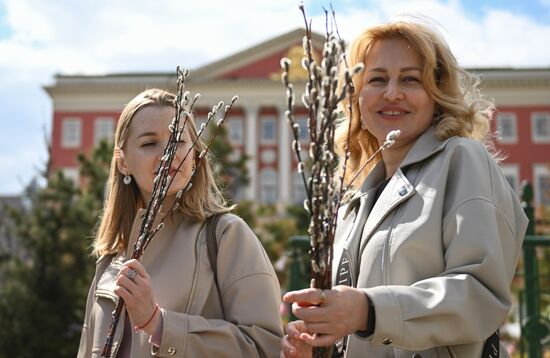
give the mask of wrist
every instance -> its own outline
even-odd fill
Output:
[[[355,331],[364,331],[368,329],[368,319],[369,313],[370,301],[368,297],[363,291],[358,291],[360,292],[362,297],[361,306],[360,305],[362,314],[358,315],[359,320],[358,329]]]
[[[365,318],[367,319],[363,319],[362,326],[363,328],[357,331],[356,330],[356,334],[364,338],[371,336],[374,332],[376,323],[376,316],[374,306],[369,296],[364,292],[364,296],[366,297],[367,307],[367,312]]]
[[[143,328],[144,331],[151,336],[155,334],[160,328],[159,326],[163,325],[162,324],[162,313],[160,308],[159,308],[151,321],[145,328]]]
[[[159,323],[160,317],[160,312],[158,304],[155,304],[154,310],[153,311],[150,317],[144,322],[139,325],[136,324],[134,327],[134,331],[137,332],[140,330],[142,330],[151,335],[153,334],[156,328]]]

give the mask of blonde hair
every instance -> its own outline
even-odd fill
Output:
[[[114,155],[111,161],[110,173],[108,181],[109,187],[96,237],[94,241],[92,254],[98,256],[121,253],[127,249],[133,221],[138,211],[146,206],[141,196],[139,188],[134,181],[128,185],[123,184],[124,175],[118,170],[117,161]],[[200,139],[194,148],[197,171],[192,188],[182,196],[179,202],[179,210],[185,216],[193,220],[202,221],[213,214],[231,211],[232,207],[227,207],[225,202],[215,182],[209,162],[206,157],[199,159],[199,154],[205,147]],[[148,89],[139,94],[125,106],[119,118],[115,135],[115,148],[123,149],[127,141],[132,120],[137,112],[143,108],[149,106],[161,107],[165,106],[174,107],[175,94],[159,89]],[[185,124],[192,141],[197,138],[197,130],[193,118]]]
[[[455,136],[466,137],[482,141],[491,152],[492,145],[489,139],[490,122],[495,108],[492,103],[482,98],[478,89],[479,81],[460,67],[445,41],[433,30],[427,26],[419,23],[402,21],[370,27],[359,35],[351,45],[348,54],[348,66],[352,69],[356,64],[364,62],[370,48],[377,41],[388,39],[402,39],[408,42],[424,61],[422,80],[424,88],[435,103],[434,123],[437,137],[442,140]],[[335,141],[338,154],[343,158],[348,137],[349,120],[351,120],[349,151],[350,155],[344,180],[347,185],[365,160],[378,149],[379,143],[372,133],[361,127],[359,104],[359,96],[363,83],[363,76],[357,75],[353,80],[355,91],[351,100],[352,114],[351,119],[348,108],[350,100],[346,99],[342,105],[346,116],[337,129]],[[359,176],[353,187],[359,186],[372,168],[382,157],[378,156]]]

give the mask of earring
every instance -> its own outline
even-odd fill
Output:
[[[132,177],[129,175],[125,175],[123,179],[123,183],[126,185],[129,185],[132,181]]]
[[[364,122],[362,117],[360,117],[360,119],[361,129],[364,130],[367,128],[365,122]]]

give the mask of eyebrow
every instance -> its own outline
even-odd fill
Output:
[[[413,70],[417,71],[422,72],[422,70],[420,67],[416,66],[409,66],[407,67],[402,68],[401,67],[400,72],[414,71]],[[376,68],[370,69],[366,72],[387,72],[387,69],[378,67]]]
[[[138,139],[144,137],[150,136],[154,136],[157,134],[154,132],[147,132],[140,134],[138,137]]]

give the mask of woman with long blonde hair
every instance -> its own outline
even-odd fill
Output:
[[[345,183],[355,185],[357,193],[341,211],[334,242],[333,281],[336,285],[330,290],[308,289],[287,293],[282,300],[293,304],[293,312],[300,320],[290,323],[282,343],[282,357],[310,357],[312,347],[335,345],[335,356],[358,357],[499,357],[498,328],[505,320],[511,304],[510,286],[515,270],[527,224],[527,220],[518,199],[499,168],[490,147],[489,127],[493,105],[480,97],[475,80],[460,68],[448,46],[432,28],[416,22],[400,21],[372,27],[363,32],[351,45],[348,56],[350,68],[364,62],[363,75],[354,77],[355,94],[351,101],[352,112],[342,123],[337,141],[342,158],[349,133],[350,158]],[[370,166],[358,173],[366,159],[371,156],[393,130],[401,131],[394,145],[383,151]],[[350,183],[355,174],[363,180]]]
[[[137,239],[146,206],[151,198],[154,178],[170,134],[169,126],[174,116],[174,94],[158,89],[149,89],[139,94],[127,104],[120,115],[115,136],[115,147],[110,170],[108,193],[92,252],[98,257],[96,273],[90,288],[78,357],[95,357],[101,354],[111,320],[111,314],[119,297],[124,299],[126,309],[121,318],[114,339],[112,357],[190,356],[278,356],[282,325],[278,311],[280,298],[279,285],[271,264],[259,241],[247,225],[238,217],[230,213],[217,188],[207,159],[198,155],[204,148],[200,141],[192,150],[193,155],[185,156],[198,134],[192,118],[187,123],[169,172],[174,179],[163,204],[167,209],[178,199],[177,209],[166,216],[163,227],[151,242],[140,260],[127,260]],[[219,249],[215,263],[211,263],[206,244],[205,221],[214,214],[222,214],[214,230]],[[197,171],[190,189],[179,199],[175,194],[187,185],[194,167]],[[165,213],[158,213],[157,218],[163,217]]]

